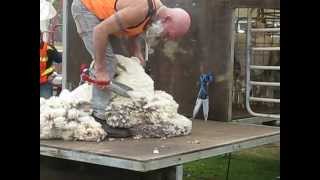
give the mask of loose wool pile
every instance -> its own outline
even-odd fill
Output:
[[[107,124],[112,127],[127,128],[131,129],[134,135],[141,137],[169,137],[187,135],[191,133],[192,123],[189,119],[177,113],[179,105],[174,100],[172,96],[163,91],[155,91],[153,81],[144,71],[137,58],[129,58],[119,55],[117,55],[119,65],[117,69],[117,74],[115,81],[125,84],[134,89],[129,92],[131,98],[122,97],[112,92],[112,98],[110,103],[106,108],[105,119]],[[63,90],[59,97],[52,97],[47,100],[40,98],[40,139],[47,139],[81,140],[85,141],[102,141],[107,135],[102,128],[100,123],[96,122],[91,115],[90,105],[92,94],[92,86],[87,84],[83,84],[71,92],[67,90]]]
[[[91,106],[88,101],[76,97],[80,95],[85,98],[86,90],[90,90],[86,84],[72,93],[66,90],[62,92],[60,97],[54,97],[54,96],[49,99],[40,98],[40,139],[52,139],[75,140],[90,141],[94,141],[98,142],[104,139],[107,134],[105,132],[102,128],[101,124],[95,121],[91,114],[92,113]],[[82,90],[79,95],[78,90]]]

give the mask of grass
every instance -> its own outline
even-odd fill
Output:
[[[241,152],[232,153],[229,174],[229,180],[275,180],[280,174],[280,148],[279,144],[271,144],[255,148],[239,151]],[[227,156],[223,155],[215,157],[184,164],[184,180],[225,180],[228,161]]]

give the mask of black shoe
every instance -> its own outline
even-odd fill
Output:
[[[117,138],[124,138],[131,137],[132,135],[130,131],[128,130],[130,129],[120,128],[113,128],[105,124],[105,126],[103,126],[103,129],[107,132],[108,136],[107,134],[108,137]]]
[[[102,126],[102,127],[105,131],[107,133],[107,137],[118,138],[124,138],[131,137],[132,135],[129,129],[121,128],[114,128],[107,125],[105,120],[100,119],[94,116],[93,116],[97,122],[99,122]]]

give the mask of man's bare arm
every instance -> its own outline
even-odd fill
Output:
[[[130,38],[129,39],[128,48],[129,50],[130,56],[134,56],[138,58],[139,58],[141,64],[144,64],[144,58],[142,52],[141,44],[139,36],[134,37]]]
[[[102,81],[109,81],[110,79],[108,76],[106,66],[105,56],[105,52],[108,41],[108,37],[109,35],[120,31],[136,24],[143,20],[144,16],[144,14],[139,7],[127,7],[117,12],[117,15],[113,15],[110,17],[106,19],[96,26],[93,31],[93,42],[95,63],[96,79]]]

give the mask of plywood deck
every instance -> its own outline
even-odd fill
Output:
[[[111,141],[104,141],[99,143],[89,142],[75,142],[56,140],[44,141],[40,141],[40,155],[48,156],[84,162],[144,172],[181,164],[192,161],[243,149],[280,141],[280,128],[254,125],[209,121],[206,124],[204,121],[196,120],[193,123],[192,135],[182,137],[170,138],[164,140],[160,139],[145,139],[135,140],[131,138],[122,140],[118,139]],[[159,154],[153,154],[154,147],[159,149]]]

